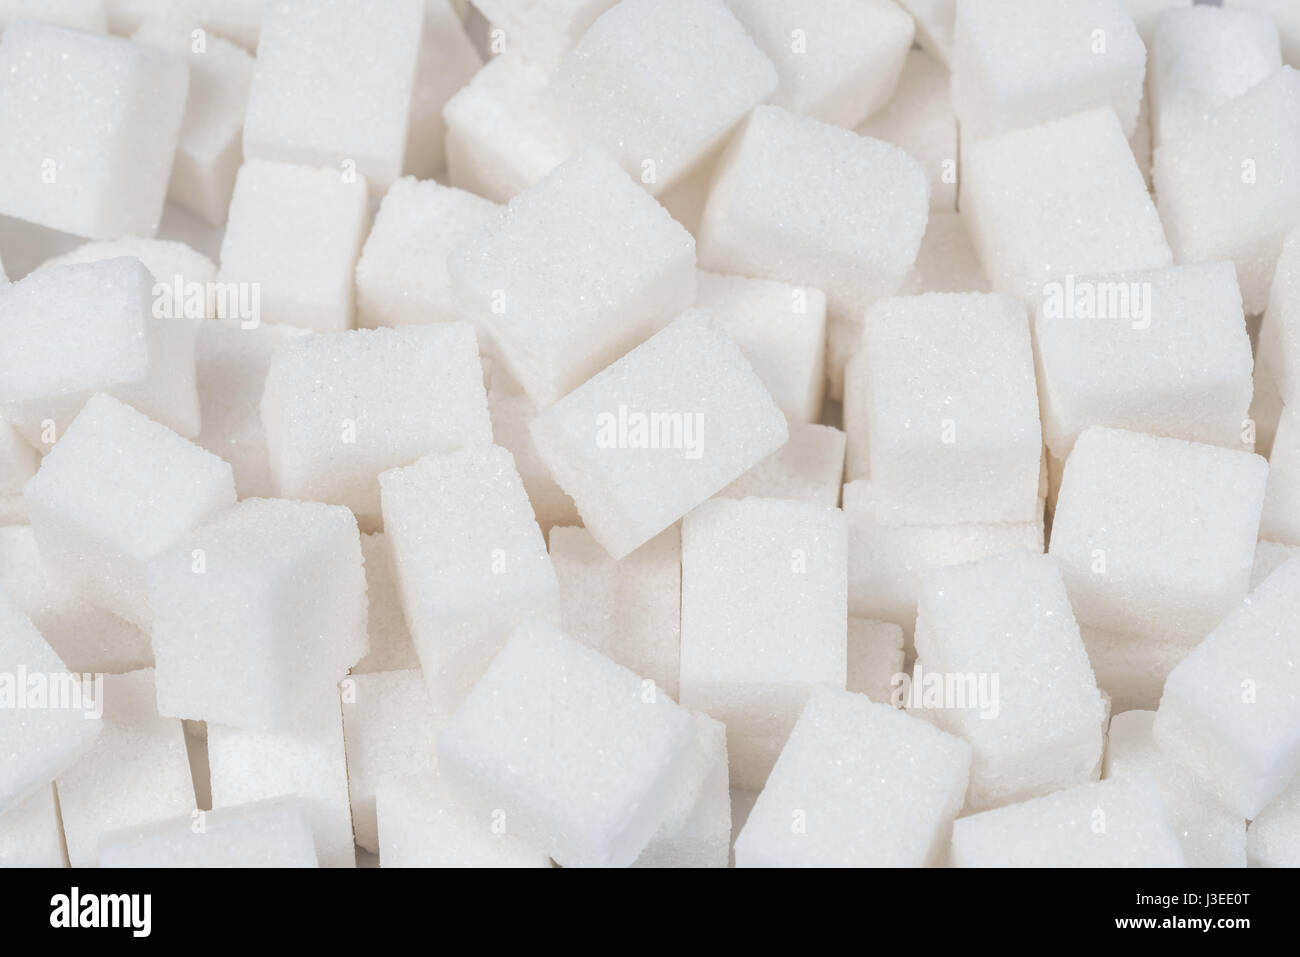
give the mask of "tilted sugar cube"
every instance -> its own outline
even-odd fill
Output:
[[[693,714],[694,736],[689,767],[681,774],[669,802],[671,808],[659,828],[633,866],[658,868],[727,867],[731,836],[731,813],[728,783],[727,737],[725,726],[703,714]]]
[[[426,179],[444,171],[446,127],[442,112],[447,101],[476,74],[482,65],[482,60],[448,0],[423,0],[424,18],[410,108],[403,173]]]
[[[0,709],[0,750],[7,756],[0,768],[0,816],[13,810],[81,759],[94,744],[101,731],[99,708],[102,704],[82,675],[72,674],[26,616],[4,590],[0,588],[0,700],[6,705]]]
[[[170,317],[202,318],[204,314],[190,307],[186,293],[192,293],[194,284],[205,285],[216,278],[216,266],[209,258],[180,241],[124,236],[117,239],[84,243],[67,253],[44,261],[38,268],[90,263],[126,257],[139,259],[156,281],[153,288],[157,310]],[[175,291],[178,276],[182,295],[178,300]],[[208,294],[204,291],[205,303]]]
[[[434,182],[405,177],[395,182],[387,191],[356,266],[357,326],[364,328],[421,324],[459,319],[463,316],[454,299],[446,263],[448,255],[482,228],[499,209],[494,203],[470,193]]]
[[[1280,31],[1285,62],[1294,67],[1300,64],[1300,11],[1288,0],[1224,0],[1224,5],[1231,8],[1247,8],[1264,13],[1275,21]]]
[[[952,212],[956,209],[957,191],[957,122],[949,94],[949,74],[941,63],[922,50],[909,50],[896,93],[886,105],[855,128],[857,133],[898,145],[921,162],[927,174],[931,210]]]
[[[766,102],[850,129],[891,100],[903,69],[914,34],[912,19],[891,0],[799,0],[777,4],[760,0],[725,0],[729,8],[775,66],[780,84]]]
[[[1115,429],[1092,427],[1081,434],[1068,460],[1054,516],[1050,552],[1060,564],[1078,621],[1099,629],[1150,638],[1175,636],[1190,648],[1246,596],[1267,475],[1267,462],[1249,453]],[[1133,475],[1145,476],[1141,483],[1132,482]]]
[[[292,799],[282,799],[201,812],[176,819],[153,822],[105,834],[100,841],[98,863],[101,868],[315,868],[318,864],[310,826],[304,804]]]
[[[63,839],[53,786],[45,785],[14,807],[0,814],[0,868],[61,868],[67,866],[63,844]]]
[[[1104,706],[1058,568],[1050,557],[1020,549],[974,563],[932,570],[925,578],[919,600],[914,642],[927,671],[964,683],[997,675],[990,701],[974,695],[932,711],[937,726],[968,741],[973,749],[967,809],[981,810],[1028,799],[1095,779],[1102,759]]]
[[[436,772],[436,746],[437,716],[422,676],[417,669],[350,676],[344,683],[342,699],[349,790],[355,839],[359,846],[376,853],[380,851],[376,820],[376,796],[380,788],[391,779]]]
[[[1246,823],[1244,818],[1229,811],[1208,795],[1188,771],[1163,756],[1159,751],[1151,733],[1156,712],[1147,710],[1129,710],[1115,715],[1110,719],[1103,775],[1106,779],[1123,777],[1146,771],[1153,773],[1168,812],[1170,822],[1180,841],[1188,867],[1246,867]]]
[[[270,4],[261,30],[244,127],[243,147],[246,157],[316,165],[347,165],[380,191],[402,174],[424,13],[424,0],[278,0]]]
[[[1174,256],[1180,262],[1232,260],[1236,265],[1247,315],[1265,310],[1278,257],[1287,234],[1300,223],[1300,72],[1285,66],[1253,89],[1216,109],[1198,128],[1156,148],[1152,175],[1160,213]]]
[[[831,315],[856,316],[876,298],[894,291],[915,261],[927,220],[929,203],[926,175],[920,164],[898,147],[771,106],[759,106],[731,142],[719,162],[700,228],[700,266],[708,270],[814,286],[825,292]],[[798,192],[789,188],[792,181],[802,184]]]
[[[892,704],[896,687],[895,677],[904,671],[904,639],[902,627],[897,624],[850,616],[847,627],[847,667],[846,690],[865,695],[873,701],[886,704]]]
[[[995,289],[1035,302],[1045,282],[1076,276],[1153,269],[1170,265],[1173,260],[1160,219],[1114,111],[1104,107],[973,143],[963,153],[961,209],[974,245]]]
[[[1109,276],[1081,277],[1047,285],[1034,319],[1045,442],[1053,455],[1064,461],[1079,434],[1090,425],[1100,425],[1248,450],[1242,439],[1253,389],[1253,360],[1233,264],[1205,263]]]
[[[554,526],[579,525],[580,517],[571,497],[556,483],[537,448],[529,427],[542,410],[537,403],[518,387],[498,364],[494,366],[488,391],[488,400],[494,442],[508,450],[513,457],[539,526],[547,536]]]
[[[365,234],[368,216],[365,180],[336,170],[252,159],[240,167],[229,209],[229,220],[221,248],[220,283],[240,283],[255,291],[264,319],[323,331],[346,330],[354,324],[355,268]]]
[[[473,328],[464,322],[352,331],[302,338],[285,344],[272,358],[260,404],[271,468],[277,490],[284,497],[321,501],[350,506],[364,530],[376,530],[380,521],[379,473],[410,464],[428,453],[442,453],[491,442],[491,425]]]
[[[825,387],[826,297],[820,290],[773,281],[701,272],[697,273],[695,306],[710,309],[716,322],[739,347],[791,424],[819,421]]]
[[[845,434],[838,429],[818,424],[791,425],[789,439],[786,444],[751,468],[716,495],[736,499],[750,497],[792,499],[834,508],[839,505],[845,455]]]
[[[365,652],[365,582],[359,536],[353,516],[342,507],[272,499],[247,499],[209,523],[181,536],[174,546],[149,561],[148,576],[160,713],[258,730],[283,728],[336,683]]]
[[[1289,559],[1300,557],[1300,546],[1294,546],[1261,540],[1257,543],[1250,578],[1249,587],[1252,591],[1260,584],[1275,570]]]
[[[954,103],[964,131],[979,138],[1037,125],[1095,107],[1113,107],[1126,137],[1134,131],[1143,90],[1146,50],[1121,0],[961,0],[956,7],[952,61]]]
[[[388,537],[382,533],[371,533],[360,536],[366,576],[368,653],[350,669],[353,675],[419,668],[419,661],[402,609],[394,558]]]
[[[1154,709],[1158,705],[1167,676],[1189,652],[1188,638],[1180,635],[1165,636],[1105,631],[1081,624],[1081,634],[1100,689],[1109,696],[1116,712],[1140,709]]]
[[[1155,739],[1164,755],[1188,768],[1214,797],[1243,818],[1255,818],[1300,772],[1300,677],[1295,666],[1299,641],[1294,624],[1300,611],[1300,561],[1290,560],[1279,567],[1221,622],[1168,676],[1154,725]]]
[[[19,282],[0,288],[0,333],[8,346],[0,363],[0,412],[34,447],[47,449],[65,430],[94,392],[108,392],[188,437],[199,432],[199,407],[194,375],[195,320],[157,317],[154,310],[154,278],[137,259],[119,258],[106,261],[41,269]]]
[[[149,633],[88,602],[42,560],[33,531],[30,525],[0,526],[0,584],[71,671],[82,673],[120,673],[150,667],[154,661]]]
[[[385,531],[393,549],[405,616],[436,708],[444,715],[456,706],[483,672],[517,623],[531,619],[559,621],[559,594],[555,573],[522,485],[508,452],[491,444],[444,455],[428,455],[411,466],[381,473],[380,482]]]
[[[773,65],[722,0],[623,0],[594,21],[571,51],[562,58],[548,87],[560,125],[575,141],[592,141],[607,151],[652,194],[659,195],[717,149],[747,112],[777,90],[778,76]]]
[[[688,771],[695,726],[690,714],[647,681],[546,625],[534,622],[519,626],[477,685],[439,734],[438,755],[440,774],[473,810],[497,809],[508,832],[566,866],[627,866],[635,861],[670,812],[677,779]]]
[[[654,333],[694,299],[695,244],[690,235],[606,156],[594,148],[581,151],[512,202],[448,257],[447,266],[460,309],[485,323],[504,356],[511,374],[535,401],[545,405],[555,401]]]
[[[952,820],[961,809],[970,762],[970,747],[964,742],[890,706],[872,702],[864,696],[822,687],[814,690],[737,839],[735,849],[737,867],[921,866],[934,863],[945,846]]]
[[[847,522],[840,510],[785,500],[751,498],[742,500],[716,499],[691,512],[682,523],[682,580],[681,703],[704,712],[728,725],[729,752],[738,756],[731,780],[739,787],[760,787],[768,767],[746,761],[747,738],[780,738],[788,734],[813,688],[820,683],[843,689],[846,675],[847,567]],[[752,769],[756,776],[743,778],[738,773]]]
[[[338,689],[331,687],[285,730],[272,732],[235,729],[216,724],[208,725],[208,751],[211,774],[212,808],[216,811],[253,802],[281,798],[294,798],[305,803],[320,867],[354,867],[355,855],[349,801],[345,748]]]
[[[1273,800],[1251,821],[1246,837],[1246,852],[1249,867],[1300,867],[1300,783],[1292,782],[1284,793]]]
[[[1282,412],[1269,459],[1269,473],[1259,531],[1260,538],[1289,545],[1300,545],[1300,412],[1287,409]]]
[[[1156,144],[1168,143],[1203,124],[1209,113],[1263,81],[1282,66],[1278,28],[1270,18],[1254,12],[1201,6],[1169,12],[1159,19],[1150,44],[1149,92],[1153,138]]]
[[[953,826],[951,864],[955,867],[1086,867],[1091,868],[1150,867],[1182,867],[1186,861],[1153,774],[1145,771],[1100,782],[1085,784],[1035,799],[959,819]]]
[[[19,20],[34,20],[101,34],[107,32],[107,19],[105,15],[105,0],[3,0],[0,4],[0,33]]]
[[[146,567],[150,560],[235,503],[234,477],[228,464],[110,396],[100,394],[91,398],[24,488],[24,499],[43,561],[89,601],[141,627],[148,627],[152,618],[146,586]]]
[[[158,714],[154,698],[154,671],[142,670],[120,675],[107,675],[103,680],[103,730],[91,751],[57,779],[59,806],[71,867],[88,867],[97,864],[99,842],[104,836],[118,830],[188,813],[194,809],[195,797],[181,722]]]
[[[551,868],[551,862],[547,855],[524,845],[510,832],[508,819],[491,812],[475,812],[452,795],[439,774],[435,771],[385,780],[376,787],[375,804],[377,812],[380,867],[387,868],[454,867],[461,868]]]
[[[557,526],[551,530],[549,551],[560,586],[561,624],[566,634],[642,676],[651,679],[675,700],[678,696],[681,623],[681,531],[675,524],[619,561],[610,557],[585,528]]]
[[[920,48],[946,65],[949,61],[953,39],[956,0],[897,0],[900,4],[914,19],[916,43]]]
[[[1258,358],[1256,376],[1270,381],[1275,388],[1280,405],[1300,405],[1300,227],[1289,233],[1281,248],[1270,290],[1268,303],[1258,334]]]
[[[108,240],[124,234],[152,237],[158,228],[185,104],[188,78],[186,66],[160,52],[129,41],[23,20],[4,31],[0,55],[0,213],[73,234]]]
[[[781,446],[789,436],[786,420],[739,349],[714,323],[706,310],[689,310],[663,330],[538,416],[529,427],[540,454],[561,487],[573,497],[587,529],[614,558],[623,558]]]
[[[484,0],[474,4],[494,27],[502,31],[507,49],[520,51],[532,60],[547,67],[553,66],[581,37],[597,18],[615,4],[616,0],[536,0],[523,4],[510,0]]]

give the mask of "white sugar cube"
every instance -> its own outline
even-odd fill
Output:
[[[784,500],[750,498],[741,500],[717,499],[694,510],[682,523],[682,571],[681,701],[687,707],[705,712],[725,723],[732,740],[728,750],[744,763],[742,737],[778,738],[788,734],[814,687],[820,683],[843,689],[846,678],[847,565],[847,525],[844,514],[837,509]],[[733,770],[732,780],[740,787],[761,787],[763,777],[743,779]]]
[[[850,616],[847,628],[847,671],[846,690],[866,695],[874,702],[892,704],[896,688],[895,677],[904,671],[904,638],[902,629],[898,624]]]
[[[5,591],[0,588],[0,672],[5,680],[0,683],[0,698],[7,705],[0,709],[0,750],[7,756],[0,770],[0,815],[10,812],[81,759],[93,745],[101,731],[102,700],[88,677],[68,672],[62,661]]]
[[[0,364],[0,409],[9,423],[37,448],[47,448],[62,435],[92,393],[103,391],[114,395],[182,434],[193,437],[199,431],[199,408],[194,376],[195,320],[157,317],[154,308],[154,278],[137,259],[119,258],[106,261],[41,269],[19,282],[0,288],[0,330],[7,347]]]
[[[1265,378],[1272,381],[1281,404],[1300,405],[1300,227],[1290,232],[1282,245],[1271,287],[1266,312],[1259,328],[1258,343],[1259,367],[1256,372],[1257,377],[1263,372]]]
[[[364,328],[421,324],[453,320],[463,317],[453,298],[446,262],[448,255],[482,228],[499,208],[479,196],[434,182],[405,177],[394,183],[386,193],[356,266],[357,325]]]
[[[619,561],[610,557],[585,528],[557,526],[550,531],[550,555],[559,583],[561,603],[561,624],[567,635],[642,676],[651,679],[675,700],[678,696],[681,622],[681,531],[674,525]]]
[[[701,272],[697,273],[695,306],[710,309],[716,322],[739,347],[791,424],[819,421],[825,388],[826,298],[820,290],[773,281]]]
[[[236,502],[231,466],[110,396],[101,394],[91,398],[24,488],[24,499],[43,561],[89,601],[145,628],[152,621],[146,585],[147,562],[177,542],[188,532],[218,515]]]
[[[1294,66],[1300,65],[1300,11],[1288,0],[1224,0],[1224,5],[1230,7],[1247,8],[1264,13],[1275,21],[1281,34],[1284,57],[1287,64]]]
[[[229,220],[221,248],[220,282],[245,284],[255,290],[265,320],[325,331],[347,330],[354,324],[355,268],[367,227],[367,193],[364,179],[338,170],[251,159],[240,168],[230,204]]]
[[[305,802],[320,867],[354,867],[355,855],[350,811],[344,739],[338,690],[330,688],[285,730],[274,732],[240,730],[216,724],[208,725],[208,748],[214,811],[258,801],[290,797]]]
[[[410,464],[424,455],[491,443],[491,425],[473,328],[464,322],[352,331],[302,338],[288,343],[273,356],[260,405],[271,467],[279,495],[350,506],[364,530],[373,531],[380,523],[379,473]]]
[[[975,247],[995,289],[1035,302],[1045,282],[1066,277],[1152,269],[1170,265],[1173,260],[1158,214],[1114,111],[1100,108],[971,144],[963,153],[961,208]]]
[[[1249,586],[1252,591],[1260,584],[1275,570],[1289,559],[1300,557],[1300,546],[1294,546],[1261,540],[1257,543],[1251,573]]]
[[[149,633],[88,602],[42,560],[31,525],[0,526],[0,585],[27,616],[71,671],[86,673],[120,673],[150,667],[154,661]]]
[[[377,854],[380,850],[376,821],[376,795],[383,783],[406,776],[435,772],[437,716],[422,676],[417,669],[356,675],[346,680],[343,687],[343,717],[353,824],[357,844]]]
[[[484,0],[474,4],[492,24],[503,32],[508,49],[517,49],[536,62],[548,66],[552,65],[573,46],[597,18],[614,4],[617,0],[531,0],[527,3],[520,3],[515,0]]]
[[[1259,532],[1260,538],[1289,545],[1300,545],[1300,413],[1287,409],[1282,412],[1269,459],[1269,473]]]
[[[1095,779],[1102,758],[1104,706],[1058,568],[1050,557],[1020,549],[974,563],[933,570],[926,576],[919,601],[915,633],[915,649],[929,672],[966,679],[997,675],[993,700],[948,701],[932,715],[937,726],[970,742],[973,751],[967,809],[980,810],[1020,801]]]
[[[1243,431],[1253,391],[1253,360],[1233,264],[1207,263],[1111,276],[1067,278],[1064,282],[1048,284],[1035,314],[1035,328],[1045,441],[1052,454],[1063,461],[1080,433],[1090,425],[1101,425],[1243,449]]]
[[[84,243],[68,253],[43,261],[39,268],[99,262],[124,257],[138,258],[156,281],[153,290],[157,309],[169,316],[196,318],[203,317],[187,301],[186,292],[193,293],[193,284],[206,284],[216,279],[216,265],[207,257],[180,241],[123,236],[117,239]],[[178,302],[175,291],[178,276],[180,279],[181,296]]]
[[[1146,51],[1132,20],[1120,0],[961,0],[956,7],[952,61],[954,102],[965,133],[983,137],[1032,126],[1095,107],[1109,106],[1115,110],[1126,137],[1134,131],[1143,90]]]
[[[0,33],[19,20],[35,20],[94,33],[106,33],[107,21],[105,14],[105,0],[3,0],[0,4]]]
[[[424,14],[424,0],[279,0],[269,5],[261,31],[244,128],[243,149],[247,157],[298,163],[351,167],[377,189],[385,189],[402,171]]]
[[[670,799],[670,811],[633,866],[661,868],[728,867],[731,830],[731,814],[728,781],[727,738],[725,726],[703,714],[693,714],[694,731],[689,765],[681,775]]]
[[[488,399],[494,442],[508,450],[512,455],[540,527],[547,536],[555,525],[579,525],[580,517],[571,497],[556,483],[537,448],[529,427],[542,409],[505,374],[498,363],[494,370],[488,392]]]
[[[891,0],[800,0],[776,4],[761,0],[726,0],[727,4],[763,52],[772,59],[780,84],[766,102],[850,129],[893,98],[914,34],[912,19]]]
[[[16,806],[0,815],[0,868],[61,868],[67,866],[53,786],[45,785]]]
[[[739,121],[778,88],[778,72],[722,0],[624,0],[596,19],[558,66],[549,88],[561,127],[576,141],[594,142],[610,153],[624,169],[657,196],[721,146]]]
[[[202,812],[171,820],[152,822],[105,835],[100,844],[98,861],[100,868],[313,868],[318,866],[305,804],[292,799],[262,802]]]
[[[271,499],[246,499],[208,524],[180,537],[175,545],[149,562],[149,598],[153,613],[152,635],[157,667],[158,706],[162,714],[258,730],[282,729],[337,682],[365,652],[365,582],[359,536],[353,516],[342,507]]]
[[[446,127],[442,112],[447,101],[476,74],[482,65],[482,60],[448,0],[423,0],[424,19],[410,108],[403,173],[426,179],[444,171]]]
[[[739,349],[713,322],[706,310],[689,310],[663,330],[541,414],[530,426],[540,454],[561,487],[573,497],[585,525],[612,556],[619,559],[644,543],[781,446],[789,438],[786,420]]]
[[[646,681],[546,625],[534,622],[518,627],[482,679],[440,733],[438,752],[440,773],[473,810],[498,809],[508,831],[564,866],[627,866],[636,859],[671,811],[677,777],[687,772],[695,728],[691,715]]]
[[[750,497],[792,499],[832,507],[839,506],[845,456],[845,434],[838,429],[818,424],[791,425],[789,442],[751,468],[717,494],[724,497],[736,499]]]
[[[419,661],[402,609],[394,558],[388,537],[381,532],[361,535],[361,544],[365,567],[367,599],[367,630],[369,651],[351,670],[353,675],[419,668]]]
[[[158,228],[184,108],[188,81],[186,65],[158,51],[115,37],[106,37],[57,26],[21,21],[6,29],[0,48],[0,171],[0,213],[77,235],[107,239],[123,235],[152,236]]]
[[[946,842],[951,822],[961,808],[971,761],[968,744],[892,707],[872,702],[862,695],[820,687],[813,692],[735,844],[736,867],[822,867],[921,866],[934,863]]]
[[[90,753],[58,777],[57,788],[60,812],[71,867],[88,867],[97,864],[100,839],[112,832],[192,812],[196,802],[181,722],[158,714],[155,703],[153,670],[142,670],[103,678],[103,730]]]
[[[380,474],[385,532],[392,546],[405,616],[436,707],[444,714],[456,706],[490,662],[516,624],[531,619],[559,621],[559,595],[555,573],[520,480],[508,452],[496,446],[481,446],[450,454],[427,456],[411,466]]]
[[[544,405],[555,401],[662,327],[673,315],[690,305],[695,289],[695,245],[692,237],[603,153],[589,148],[572,157],[535,186],[524,192],[450,255],[446,264],[462,310],[485,322],[500,347],[512,375],[536,401]]]
[[[1088,868],[1153,867],[1182,867],[1186,861],[1154,777],[1147,771],[1079,786],[1025,802],[958,819],[953,828],[951,862],[953,867],[1084,867]]]
[[[1160,212],[1175,258],[1180,262],[1231,260],[1236,263],[1246,314],[1262,313],[1269,300],[1269,290],[1284,238],[1300,221],[1300,72],[1285,66],[1268,79],[1214,111],[1198,128],[1155,149],[1153,176]]]
[[[955,211],[957,196],[957,160],[958,146],[957,121],[949,94],[949,74],[944,65],[922,50],[910,50],[907,55],[895,95],[884,107],[856,127],[857,133],[898,145],[921,162],[927,174],[931,210]]]
[[[1177,637],[1195,643],[1246,596],[1267,475],[1267,462],[1249,453],[1115,429],[1092,427],[1081,434],[1068,460],[1054,516],[1050,552],[1060,564],[1078,621],[1102,630],[1151,637]]]
[[[1252,820],[1246,838],[1246,850],[1249,867],[1300,867],[1300,783],[1293,782],[1285,792],[1274,800]]]
[[[1117,714],[1110,719],[1103,778],[1118,778],[1146,771],[1153,773],[1169,815],[1169,820],[1180,841],[1188,867],[1246,867],[1246,822],[1241,816],[1233,814],[1210,797],[1187,770],[1168,760],[1159,752],[1152,734],[1155,711],[1131,710]]]
[[[875,299],[896,289],[916,259],[928,215],[929,201],[925,170],[900,148],[771,106],[759,106],[720,159],[700,227],[700,265],[709,270],[810,285],[825,292],[831,314],[856,315]]]
[[[1294,626],[1300,611],[1300,561],[1290,560],[1279,567],[1240,604],[1172,671],[1166,682],[1154,726],[1155,739],[1164,755],[1190,769],[1212,795],[1241,817],[1254,819],[1300,772],[1300,681],[1295,664],[1300,639]]]
[[[1168,675],[1189,652],[1188,637],[1179,635],[1169,636],[1108,632],[1080,624],[1081,634],[1100,689],[1109,696],[1116,712],[1140,709],[1153,709],[1157,706]]]

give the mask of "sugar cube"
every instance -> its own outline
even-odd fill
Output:
[[[1283,794],[1276,798],[1251,821],[1246,838],[1246,850],[1249,867],[1300,867],[1300,783],[1293,782]]]
[[[148,569],[149,599],[153,612],[152,640],[157,663],[158,707],[162,714],[258,730],[281,729],[335,684],[365,652],[365,582],[359,536],[353,516],[344,508],[316,503],[265,499],[246,499],[208,524],[181,536],[173,546],[151,560]]]
[[[973,143],[963,153],[961,208],[973,242],[994,288],[1035,303],[1045,282],[1076,276],[1153,269],[1169,265],[1173,260],[1160,219],[1114,111],[1103,107]]]
[[[145,575],[148,561],[176,543],[187,533],[235,504],[235,491],[231,466],[108,395],[98,394],[91,398],[24,488],[24,499],[43,561],[89,601],[145,629],[152,620]]]
[[[183,295],[193,284],[205,285],[216,279],[216,266],[210,259],[184,243],[180,241],[123,236],[117,239],[84,243],[69,252],[44,261],[38,268],[100,262],[123,257],[132,257],[139,259],[156,281],[153,288],[156,305],[169,317],[202,318],[193,310],[187,310],[184,297],[178,302],[174,294],[178,276]],[[163,297],[169,292],[174,297],[169,301]],[[165,292],[163,287],[173,287]]]
[[[538,184],[523,193],[449,256],[447,266],[461,309],[486,323],[503,354],[512,375],[537,403],[549,405],[654,333],[695,298],[695,245],[691,236],[601,151],[589,148],[573,156]]]
[[[505,448],[512,454],[538,523],[544,534],[548,535],[555,525],[579,525],[580,517],[572,499],[555,481],[540,454],[529,428],[542,409],[501,369],[499,362],[494,368],[488,392],[488,399],[494,442]]]
[[[680,776],[670,799],[670,810],[654,835],[633,866],[657,868],[720,868],[728,866],[731,829],[731,813],[728,783],[727,736],[725,726],[705,715],[694,714],[690,764]]]
[[[21,20],[4,31],[0,49],[0,147],[0,213],[80,236],[109,239],[124,235],[153,236],[158,227],[186,99],[188,80],[186,65],[158,51],[123,39]]]
[[[970,763],[970,745],[918,719],[860,695],[821,687],[814,690],[735,843],[736,867],[804,867],[921,866],[935,862],[946,840],[953,819],[961,809]]]
[[[491,426],[474,332],[468,322],[342,332],[301,338],[286,344],[272,357],[260,406],[272,474],[280,496],[348,505],[365,531],[376,530],[380,521],[379,473],[410,464],[425,454],[491,443]]]
[[[675,524],[619,561],[612,559],[585,528],[557,526],[550,531],[550,554],[560,586],[561,624],[567,635],[642,676],[651,679],[675,700],[678,696],[681,623],[681,531]]]
[[[385,530],[393,549],[403,609],[435,706],[445,713],[458,705],[518,623],[531,619],[559,621],[558,581],[509,452],[490,444],[447,454],[426,456],[411,466],[382,473],[379,479]]]
[[[946,65],[949,61],[953,39],[956,0],[897,0],[900,4],[914,19],[916,43],[920,48]]]
[[[360,536],[366,576],[368,653],[350,669],[353,675],[419,668],[419,660],[402,610],[396,570],[391,544],[384,533],[371,533]]]
[[[1300,64],[1300,11],[1288,0],[1223,0],[1225,7],[1248,8],[1266,14],[1276,22],[1281,35],[1285,62],[1293,67]]]
[[[1300,72],[1285,66],[1252,89],[1215,110],[1195,129],[1155,149],[1153,176],[1160,216],[1177,262],[1235,261],[1247,315],[1263,312],[1269,300],[1269,290],[1282,246],[1288,232],[1300,222]]]
[[[313,165],[343,165],[381,191],[401,175],[407,144],[409,118],[422,36],[424,0],[277,0],[269,6],[261,31],[244,126],[243,150],[247,157]]]
[[[1101,868],[1138,867],[1184,867],[1185,858],[1154,777],[1148,770],[1129,775],[1082,785],[1034,799],[959,819],[953,826],[951,861],[953,867],[1078,867]]]
[[[893,703],[896,687],[895,678],[904,671],[904,639],[902,627],[894,623],[849,616],[847,627],[847,671],[846,690],[866,695],[873,701],[885,704]]]
[[[778,72],[722,0],[624,0],[597,18],[560,62],[548,87],[561,128],[576,141],[594,142],[609,152],[628,173],[657,196],[720,147],[746,114],[778,89]]]
[[[690,714],[645,680],[544,624],[532,622],[519,626],[479,682],[440,733],[438,747],[440,774],[473,810],[498,809],[509,832],[566,867],[626,866],[634,862],[671,811],[675,780],[687,771],[695,728]]]
[[[1180,637],[1194,644],[1245,597],[1264,496],[1268,463],[1251,453],[1095,426],[1082,432],[1067,462],[1053,522],[1050,552],[1059,562],[1077,619],[1100,630],[1152,637]],[[1143,475],[1142,483],[1132,481],[1133,475]]]
[[[101,868],[245,868],[315,868],[318,864],[305,805],[293,799],[283,799],[199,812],[180,818],[143,824],[104,835],[99,847],[98,863]]]
[[[615,4],[616,0],[536,0],[523,4],[510,0],[483,0],[474,4],[493,25],[502,32],[508,49],[519,50],[531,59],[548,67],[558,62],[559,58],[573,46],[599,16]]]
[[[1165,636],[1104,631],[1080,624],[1081,634],[1100,689],[1109,696],[1116,712],[1140,709],[1153,709],[1158,705],[1167,676],[1189,652],[1188,637],[1181,635]]]
[[[0,815],[0,868],[61,868],[67,866],[53,786],[45,785],[14,807]]]
[[[1300,546],[1294,546],[1261,540],[1256,545],[1249,586],[1252,591],[1260,584],[1275,570],[1289,559],[1300,557]]]
[[[1154,736],[1164,755],[1190,769],[1210,793],[1241,818],[1254,819],[1300,772],[1300,682],[1295,665],[1299,641],[1294,625],[1300,610],[1300,561],[1290,560],[1280,566],[1220,623],[1168,676],[1155,721]]]
[[[426,179],[444,171],[446,127],[442,112],[447,101],[472,78],[482,65],[482,60],[448,0],[423,0],[424,18],[410,107],[403,173]]]
[[[845,433],[828,426],[813,424],[791,425],[789,442],[751,468],[717,494],[724,497],[736,499],[751,497],[792,499],[835,508],[839,504],[845,457]]]
[[[1267,308],[1259,328],[1257,378],[1262,375],[1273,384],[1279,405],[1300,405],[1300,227],[1289,233],[1282,246],[1271,287]]]
[[[229,220],[221,247],[220,282],[251,285],[267,320],[324,331],[344,330],[353,326],[355,295],[355,268],[365,234],[368,216],[366,187],[363,179],[330,169],[251,159],[239,169],[229,210]]]
[[[198,324],[190,319],[159,317],[154,307],[154,278],[139,260],[119,257],[108,261],[44,268],[0,290],[0,332],[9,347],[0,361],[0,411],[30,444],[47,449],[66,429],[93,392],[109,392],[184,435],[193,436],[199,431],[199,408],[194,376],[194,344]]]
[[[1269,472],[1259,532],[1260,538],[1289,545],[1300,545],[1300,413],[1285,408],[1281,416],[1269,459]]]

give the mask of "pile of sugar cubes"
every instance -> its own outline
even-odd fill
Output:
[[[382,0],[0,0],[0,866],[209,867],[1300,866],[1300,3],[1286,0]]]

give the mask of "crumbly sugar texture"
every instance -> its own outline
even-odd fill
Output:
[[[294,798],[249,803],[165,820],[154,821],[104,834],[99,845],[98,866],[102,868],[316,868],[318,861],[305,805]]]
[[[850,616],[847,625],[847,657],[846,690],[865,695],[874,702],[892,704],[897,686],[896,677],[904,672],[904,639],[902,627],[894,623]]]
[[[757,497],[791,499],[832,507],[839,506],[842,479],[845,465],[846,435],[841,430],[818,424],[791,425],[789,439],[786,444],[751,468],[716,495],[731,498]]]
[[[62,833],[53,786],[45,785],[15,806],[0,814],[0,868],[62,868],[67,866]]]

